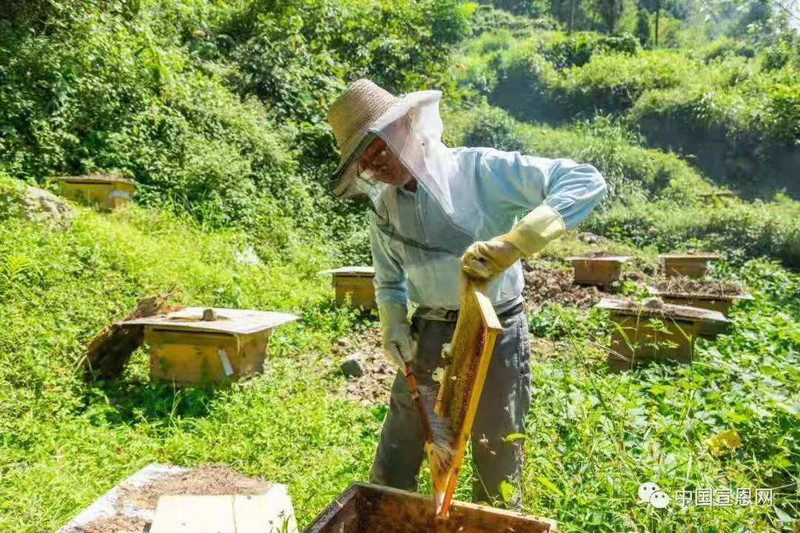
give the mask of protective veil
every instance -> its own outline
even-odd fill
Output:
[[[368,134],[353,152],[347,162],[334,177],[333,193],[340,198],[368,200],[371,208],[382,222],[378,224],[380,230],[387,234],[394,240],[408,246],[420,248],[429,252],[440,252],[459,257],[477,239],[459,223],[457,209],[459,194],[471,194],[465,181],[461,179],[459,166],[455,156],[442,142],[443,126],[439,111],[440,91],[423,91],[406,95],[377,121],[368,128]],[[357,172],[355,178],[347,179],[344,170],[350,165],[357,165],[359,156],[378,137],[383,139],[392,153],[416,179],[419,186],[433,199],[436,206],[450,226],[449,238],[432,246],[406,238],[390,223],[398,217],[397,194],[394,186],[366,178]]]

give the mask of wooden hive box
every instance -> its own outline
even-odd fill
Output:
[[[656,308],[624,300],[604,299],[594,307],[609,310],[614,326],[608,360],[611,371],[619,371],[632,368],[643,362],[669,360],[688,364],[692,361],[695,341],[703,328],[717,328],[726,326],[729,322],[720,312],[690,307],[664,304]]]
[[[664,272],[667,277],[678,276],[684,276],[692,278],[699,278],[704,276],[710,271],[710,263],[721,258],[720,254],[707,253],[703,254],[663,254],[658,256],[663,266]]]
[[[195,307],[163,315],[129,321],[124,324],[145,326],[145,343],[150,351],[150,378],[165,380],[179,384],[225,384],[261,372],[268,353],[268,342],[273,328],[297,320],[296,316],[282,313],[229,309],[207,309]]]
[[[375,274],[373,266],[354,266],[322,271],[321,274],[327,274],[332,275],[332,284],[335,290],[337,304],[341,306],[348,305],[353,308],[368,310],[377,308],[373,279]]]
[[[452,507],[450,517],[445,520],[436,517],[430,497],[387,487],[358,483],[351,486],[323,511],[307,529],[305,533],[491,533],[542,533],[558,531],[554,521],[468,503],[455,502]]]
[[[572,263],[574,270],[574,283],[581,285],[594,285],[606,288],[610,286],[615,282],[619,281],[623,264],[629,260],[630,256],[615,256],[579,257],[566,258]]]
[[[678,292],[671,292],[662,290],[648,285],[647,290],[651,294],[660,298],[666,303],[682,306],[692,307],[720,312],[723,316],[728,317],[731,309],[736,302],[742,300],[752,300],[753,298],[750,294],[744,293],[733,295],[719,295],[698,293]],[[701,336],[712,337],[725,332],[729,324],[703,323],[698,334]]]
[[[62,195],[71,200],[82,203],[96,205],[103,209],[112,210],[130,205],[137,184],[130,180],[115,176],[101,175],[87,175],[89,176],[63,177],[58,179],[59,188]]]

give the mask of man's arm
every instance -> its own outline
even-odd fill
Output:
[[[490,240],[474,243],[462,257],[462,266],[467,274],[477,278],[487,279],[496,276],[522,257],[539,251],[551,240],[561,235],[565,229],[573,227],[586,218],[605,195],[606,183],[598,171],[590,165],[581,165],[567,159],[548,159],[490,150],[483,153],[480,165],[479,186],[484,206],[490,217],[496,217],[497,227],[507,232]],[[511,229],[513,218],[525,214]]]
[[[374,283],[376,294],[376,300],[379,306],[386,303],[393,303],[407,307],[408,303],[407,286],[407,277],[400,264],[399,260],[389,247],[388,242],[389,237],[378,229],[374,213],[369,213],[369,234],[375,272]]]

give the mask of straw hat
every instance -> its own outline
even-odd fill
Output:
[[[331,106],[328,112],[328,118],[341,155],[340,164],[333,176],[332,188],[335,195],[346,188],[348,183],[356,177],[357,171],[355,163],[358,157],[370,144],[369,129],[389,114],[401,114],[420,104],[421,101],[434,97],[440,93],[433,91],[422,91],[397,97],[367,79],[359,79],[348,87]]]

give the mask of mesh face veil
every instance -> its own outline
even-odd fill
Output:
[[[377,138],[383,139],[391,152],[415,178],[417,182],[434,201],[452,227],[460,237],[444,244],[445,251],[458,256],[475,240],[473,236],[456,223],[454,200],[463,191],[464,183],[460,180],[458,164],[453,153],[442,143],[443,125],[439,111],[440,91],[423,91],[406,95],[377,121],[368,128],[368,133],[351,155],[345,167],[351,165],[356,167],[363,152]],[[344,180],[344,173],[334,182],[333,193],[340,198],[368,200],[370,208],[391,222],[397,211],[395,203],[396,195],[392,193],[393,186],[370,179],[356,170],[355,176]],[[391,235],[401,240],[403,236]],[[393,231],[388,225],[384,230]]]

